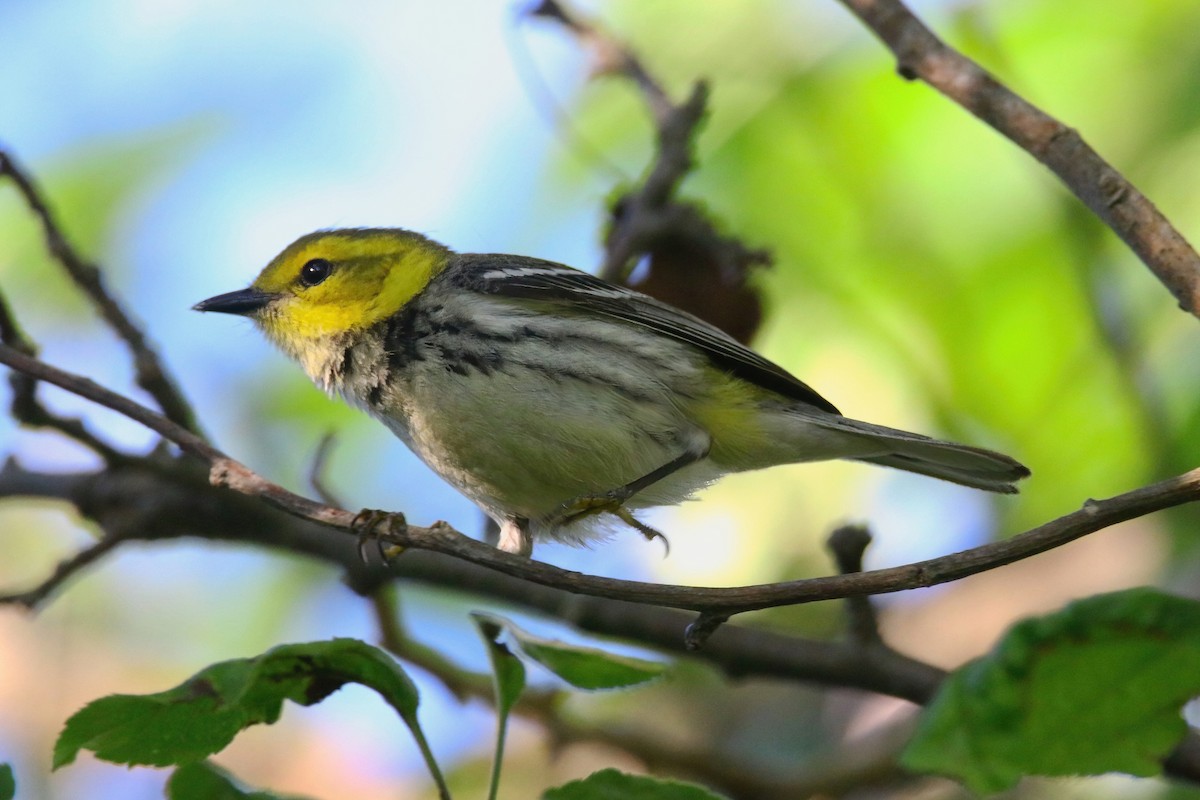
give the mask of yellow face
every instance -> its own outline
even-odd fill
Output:
[[[233,313],[252,317],[269,337],[285,347],[327,338],[347,331],[365,328],[399,311],[447,264],[451,251],[419,234],[400,229],[348,229],[318,232],[301,237],[282,252],[262,272],[249,289],[208,299],[195,306],[199,310]]]

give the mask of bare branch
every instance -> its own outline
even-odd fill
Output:
[[[150,394],[166,416],[194,433],[200,433],[194,412],[143,332],[105,287],[102,274],[96,265],[83,259],[66,238],[42,194],[31,177],[18,164],[11,154],[0,148],[0,177],[8,176],[17,188],[28,207],[41,223],[47,250],[61,265],[82,292],[92,303],[105,321],[129,347],[134,360],[135,374],[138,385]]]
[[[539,586],[433,552],[413,552],[385,567],[362,564],[353,537],[328,536],[328,528],[283,513],[253,499],[213,489],[205,484],[203,469],[171,475],[126,464],[87,474],[45,474],[26,471],[11,460],[0,472],[0,498],[26,496],[55,499],[74,505],[107,529],[107,515],[121,515],[129,505],[153,508],[144,528],[163,532],[128,538],[202,537],[209,540],[249,543],[307,555],[338,566],[357,591],[367,594],[393,579],[460,591],[557,618],[580,630],[636,642],[663,652],[704,661],[733,678],[762,677],[854,688],[902,698],[920,704],[929,702],[945,675],[942,670],[897,653],[846,642],[812,640],[732,623],[721,627],[699,652],[688,652],[678,632],[690,621],[689,613],[594,597],[579,597],[559,589]],[[1192,733],[1167,761],[1170,775],[1200,781],[1200,742]],[[731,772],[725,777],[735,786],[738,778]]]
[[[747,276],[754,267],[771,263],[768,251],[750,248],[734,237],[723,235],[697,205],[675,199],[676,190],[694,165],[693,141],[707,112],[708,84],[698,80],[686,100],[676,105],[661,82],[650,73],[631,49],[572,12],[560,0],[544,0],[529,14],[557,22],[570,31],[593,54],[594,74],[624,76],[640,90],[655,123],[657,148],[653,163],[641,185],[626,190],[613,202],[605,242],[605,256],[598,275],[614,282],[626,283],[639,257],[649,256],[650,279],[637,288],[700,316],[744,342],[749,340],[761,320],[761,309],[757,293],[748,287]],[[705,287],[705,293],[690,291],[698,283]]]
[[[1199,468],[1183,475],[1104,500],[1088,500],[1081,509],[1001,542],[995,542],[950,555],[888,569],[743,587],[715,588],[664,585],[589,576],[503,552],[465,536],[441,522],[429,527],[410,526],[385,518],[376,533],[384,542],[408,550],[432,550],[531,582],[580,594],[692,610],[709,619],[770,607],[906,590],[949,582],[1024,559],[1123,521],[1200,499],[1200,472]],[[210,465],[210,482],[264,500],[293,515],[355,535],[359,534],[358,515],[301,497],[269,481],[166,418],[87,379],[55,368],[0,344],[0,363],[90,399],[146,425]]]
[[[0,293],[0,341],[29,356],[37,356],[37,348],[25,334],[13,315],[5,297]]]
[[[676,109],[664,87],[644,67],[637,55],[630,49],[598,28],[567,9],[565,5],[557,0],[543,0],[528,11],[529,16],[547,19],[557,22],[570,30],[591,53],[593,60],[593,75],[624,75],[634,82],[642,92],[658,127],[662,128],[667,126]]]
[[[695,651],[701,649],[704,645],[719,628],[729,620],[731,614],[702,611],[696,619],[687,626],[684,632],[684,641],[687,651]]]
[[[1052,171],[1097,216],[1116,233],[1174,295],[1183,309],[1200,317],[1200,256],[1151,202],[1081,138],[1080,134],[1020,97],[971,60],[945,44],[899,0],[840,0],[882,40],[897,58],[899,75],[911,80],[919,78],[1017,144]]]
[[[90,432],[80,419],[63,417],[50,412],[37,398],[37,380],[24,373],[14,372],[8,378],[13,392],[10,407],[11,413],[17,422],[29,426],[56,430],[84,445],[110,463],[127,457]],[[32,357],[37,355],[37,347],[23,332],[12,313],[4,295],[0,293],[0,342],[10,346],[19,352]]]
[[[178,445],[186,451],[210,463],[225,458],[224,454],[210,445],[196,433],[128,398],[105,388],[86,378],[55,368],[4,343],[0,348],[0,362],[36,379],[45,381],[118,412],[143,425]]]
[[[335,433],[330,431],[323,435],[318,445],[308,472],[308,482],[310,487],[319,499],[327,505],[336,506],[344,505],[327,486],[324,477],[324,473],[335,439]]]
[[[11,459],[0,471],[0,498],[32,497],[62,501],[107,530],[132,507],[149,509],[139,532],[132,532],[127,539],[199,538],[262,546],[311,557],[338,566],[352,590],[367,597],[391,580],[454,589],[567,621],[580,630],[632,640],[657,649],[684,655],[688,653],[680,633],[693,617],[684,612],[595,597],[578,596],[561,589],[538,585],[434,552],[411,552],[387,565],[362,563],[353,536],[331,536],[327,527],[288,514],[252,498],[210,487],[205,470],[192,460],[171,472],[130,463],[91,473],[51,474],[28,471]],[[920,702],[929,697],[941,675],[939,670],[891,653],[864,655],[861,647],[843,643],[806,640],[732,624],[723,626],[697,655],[734,677],[774,677],[877,691]]]
[[[839,570],[843,574],[853,574],[863,572],[863,556],[872,539],[869,529],[862,525],[844,525],[833,531],[828,540],[828,546],[833,553]],[[882,645],[882,639],[879,632],[876,614],[870,598],[866,596],[847,597],[846,606],[848,622],[848,631],[851,639],[865,645]]]
[[[121,537],[107,536],[97,542],[59,563],[49,577],[31,589],[23,592],[0,595],[0,605],[19,605],[30,611],[34,610],[47,600],[73,576],[114,549],[122,542]]]
[[[462,703],[471,698],[492,699],[492,681],[489,675],[468,670],[457,665],[437,650],[421,643],[411,637],[400,616],[397,589],[393,584],[379,586],[369,597],[379,637],[380,646],[395,656],[425,670],[435,677]]]

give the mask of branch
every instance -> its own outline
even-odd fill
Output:
[[[625,75],[641,90],[658,128],[668,127],[669,120],[677,111],[663,85],[647,71],[635,53],[620,42],[604,33],[600,28],[585,21],[557,0],[543,0],[527,12],[529,16],[547,19],[561,24],[573,33],[591,52],[594,61],[593,74]]]
[[[84,445],[111,464],[127,456],[90,432],[80,419],[63,417],[50,412],[37,398],[37,381],[25,373],[13,372],[9,380],[12,391],[10,410],[16,422],[33,427],[54,429]],[[12,313],[4,296],[0,293],[0,341],[19,352],[32,357],[37,356],[37,347],[24,333]]]
[[[1156,207],[1073,130],[1011,91],[977,64],[945,44],[899,0],[839,0],[877,35],[897,58],[899,75],[907,79],[920,79],[998,131],[1050,169],[1097,216],[1116,233],[1174,295],[1182,309],[1200,317],[1200,256]]]
[[[97,542],[81,550],[58,564],[50,576],[28,591],[0,595],[0,605],[16,605],[32,612],[54,594],[74,575],[116,548],[124,539],[117,536],[106,536]]]
[[[107,529],[132,508],[146,508],[141,533],[130,535],[127,540],[194,537],[210,541],[252,544],[310,557],[339,567],[352,591],[371,597],[380,587],[394,580],[465,592],[569,622],[582,631],[632,640],[669,653],[688,654],[680,634],[691,618],[688,613],[601,598],[577,596],[560,589],[533,584],[438,553],[413,551],[387,565],[363,563],[353,537],[331,536],[328,528],[287,514],[254,499],[211,487],[201,466],[192,460],[171,473],[124,465],[93,473],[49,474],[28,471],[11,459],[0,471],[0,498],[29,497],[57,500],[77,508],[82,515]],[[863,658],[860,648],[844,643],[807,640],[730,623],[716,633],[699,656],[733,677],[774,677],[875,691],[920,702],[929,698],[942,674],[939,670],[895,654]]]
[[[724,752],[712,742],[690,744],[677,734],[636,725],[577,719],[567,706],[571,693],[556,689],[525,690],[512,712],[543,726],[555,747],[565,742],[590,742],[608,744],[632,755],[652,769],[696,779],[738,798],[799,797],[836,789],[847,789],[899,775],[895,757],[912,733],[914,714],[876,734],[833,749],[797,766],[780,771]],[[492,676],[462,668],[436,650],[412,638],[401,621],[394,585],[377,587],[369,596],[381,647],[398,658],[431,674],[460,702],[476,699],[495,707]]]
[[[309,486],[317,497],[327,505],[343,505],[333,491],[327,486],[324,476],[324,470],[330,455],[335,438],[335,434],[330,431],[323,435],[318,444],[309,468],[308,477]]]
[[[572,12],[560,0],[543,0],[528,14],[556,22],[571,32],[593,56],[593,74],[622,76],[639,88],[656,127],[656,153],[642,184],[626,190],[612,203],[603,261],[598,274],[608,280],[625,284],[639,257],[648,256],[648,277],[636,286],[639,290],[690,312],[722,328],[741,341],[748,342],[761,321],[761,304],[757,293],[746,280],[753,267],[770,264],[769,252],[745,246],[739,239],[721,234],[706,213],[696,204],[675,199],[679,185],[694,166],[693,143],[707,110],[708,85],[698,80],[683,103],[674,102],[660,80],[655,78],[631,49]]]
[[[828,546],[833,553],[839,570],[843,574],[861,573],[863,569],[863,559],[866,549],[872,541],[872,537],[868,529],[861,525],[844,525],[833,531],[828,540]],[[852,639],[864,645],[882,645],[882,638],[879,631],[876,613],[870,598],[866,596],[847,597],[846,608],[849,635]]]
[[[26,471],[10,460],[0,472],[0,498],[26,496],[57,500],[74,505],[85,515],[107,529],[110,515],[125,515],[130,507],[152,509],[145,518],[143,532],[128,539],[201,537],[207,540],[254,544],[309,556],[340,567],[352,589],[367,596],[392,579],[463,592],[561,620],[582,631],[638,643],[662,652],[704,661],[732,679],[771,678],[870,691],[924,704],[931,699],[946,673],[940,669],[889,650],[864,647],[855,642],[820,641],[734,624],[723,625],[700,652],[687,652],[679,632],[691,619],[687,613],[601,598],[576,596],[562,590],[536,585],[436,553],[415,551],[386,566],[363,564],[353,537],[329,536],[328,528],[284,513],[252,499],[208,486],[204,472],[194,461],[173,475],[124,464],[91,474],[45,474]],[[1168,774],[1200,782],[1200,740],[1192,733],[1167,760]]]
[[[651,249],[656,240],[671,234],[682,222],[674,212],[673,196],[679,184],[693,166],[692,139],[706,112],[709,87],[699,80],[686,101],[676,106],[660,82],[650,74],[632,50],[594,25],[587,23],[557,0],[544,0],[528,12],[531,16],[552,20],[564,26],[592,53],[594,75],[623,75],[638,87],[651,113],[656,128],[657,152],[649,173],[640,188],[623,193],[613,206],[612,224],[606,239],[606,256],[599,275],[611,281],[624,283],[634,257]]]
[[[374,532],[380,540],[403,549],[432,550],[534,583],[575,593],[700,612],[702,620],[779,606],[901,591],[949,582],[1024,559],[1123,521],[1200,499],[1200,468],[1173,478],[1105,500],[1088,500],[1081,509],[1003,541],[994,542],[946,556],[892,568],[753,586],[718,588],[665,585],[590,576],[506,553],[463,535],[441,521],[429,527],[409,526],[396,515],[383,519]],[[248,496],[258,497],[287,513],[357,536],[361,531],[357,514],[308,500],[269,481],[170,420],[87,379],[58,369],[5,345],[0,345],[0,363],[70,391],[140,422],[209,465],[212,485],[226,487]]]
[[[70,244],[33,179],[18,164],[11,154],[0,148],[0,178],[9,177],[30,209],[40,222],[48,251],[61,265],[82,292],[92,303],[105,321],[129,347],[134,360],[135,374],[138,385],[149,393],[167,417],[194,433],[201,433],[193,410],[142,331],[105,287],[102,275],[97,266],[83,259]]]

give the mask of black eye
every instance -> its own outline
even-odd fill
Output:
[[[309,261],[302,267],[299,277],[300,282],[305,286],[310,287],[318,285],[328,277],[332,270],[332,264],[328,260],[317,258]]]

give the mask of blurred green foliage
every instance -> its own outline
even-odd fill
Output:
[[[763,342],[769,354],[802,374],[826,352],[852,353],[853,368],[873,376],[869,386],[901,399],[914,426],[1014,453],[1034,469],[1019,505],[1006,504],[1012,531],[1068,510],[1089,496],[1104,496],[1184,470],[1200,456],[1195,397],[1200,375],[1186,357],[1200,341],[1194,324],[1132,254],[1029,156],[929,88],[896,77],[890,55],[837,9],[776,2],[717,4],[619,3],[604,18],[681,97],[691,79],[703,75],[714,83],[710,119],[698,142],[700,167],[684,187],[684,195],[701,198],[737,236],[773,251],[778,264],[763,279],[774,302],[774,330]],[[1074,127],[1163,208],[1185,235],[1195,230],[1200,209],[1190,188],[1200,172],[1196,70],[1200,41],[1181,33],[1200,23],[1200,9],[1188,2],[1163,0],[1109,14],[1082,0],[942,4],[927,20],[946,38],[1037,104]],[[633,88],[611,78],[582,96],[577,127],[633,173],[650,158],[644,113]],[[873,391],[828,394],[849,415],[873,418]]]
[[[771,306],[759,347],[855,416],[1002,449],[1025,461],[1035,472],[1019,496],[992,503],[998,536],[1079,507],[1085,498],[1115,494],[1200,463],[1200,376],[1196,324],[1131,254],[1033,159],[928,88],[898,79],[889,54],[836,3],[757,0],[721,3],[623,1],[601,7],[603,24],[633,47],[679,98],[697,76],[712,81],[711,113],[698,142],[698,165],[682,192],[704,203],[731,233],[774,252],[777,265],[759,276]],[[931,4],[921,10],[940,34],[1045,110],[1074,127],[1157,204],[1187,237],[1200,241],[1200,6],[1186,0],[1155,0],[1106,8],[1085,0],[992,0]],[[664,738],[726,753],[765,773],[825,752],[849,729],[848,713],[823,690],[764,682],[731,685],[706,668],[684,661],[669,679],[630,697],[588,698],[578,716],[656,726]],[[320,395],[278,360],[251,375],[220,379],[244,438],[230,435],[253,465],[291,485],[302,485],[310,446],[329,426],[352,429],[346,457],[334,456],[335,489],[375,475],[378,453],[400,447],[373,422]],[[123,212],[147,185],[182,162],[197,133],[186,128],[96,145],[39,171],[74,242],[103,263],[114,284],[139,278],[122,272]],[[822,477],[796,493],[806,514],[797,521],[787,472],[769,491],[784,497],[769,527],[747,515],[736,549],[762,548],[760,581],[827,571],[819,543],[826,520],[862,510],[847,482],[867,483],[867,469],[821,465]],[[32,333],[85,337],[83,305],[45,256],[38,235],[11,192],[0,192],[0,279]],[[633,180],[651,157],[652,132],[640,99],[629,85],[608,78],[585,86],[569,111],[573,127]],[[327,572],[301,567],[237,584],[237,630],[223,629],[211,639],[271,638],[289,627],[288,613],[316,617],[329,598],[302,598]],[[611,189],[611,176],[565,140],[547,159],[542,196],[529,198],[529,230],[546,231],[583,211],[602,217],[596,201]],[[829,636],[841,618],[835,604],[760,614],[754,621],[811,635]],[[1199,518],[1190,508],[1168,516],[1185,556]],[[386,475],[394,507],[403,508],[423,487]],[[209,643],[185,613],[169,620],[198,651]],[[487,756],[465,751],[454,779],[477,773]],[[120,643],[118,624],[82,613],[82,619]],[[1072,789],[1018,788],[1037,797],[1069,796]],[[509,768],[505,774],[534,788],[537,773]],[[1183,558],[1163,583],[1195,570],[1194,559]],[[115,580],[106,588],[114,609],[125,595]],[[223,628],[221,612],[191,608]],[[516,746],[511,757],[542,763]],[[1077,796],[1104,796],[1090,785]],[[91,597],[106,592],[98,576]]]

